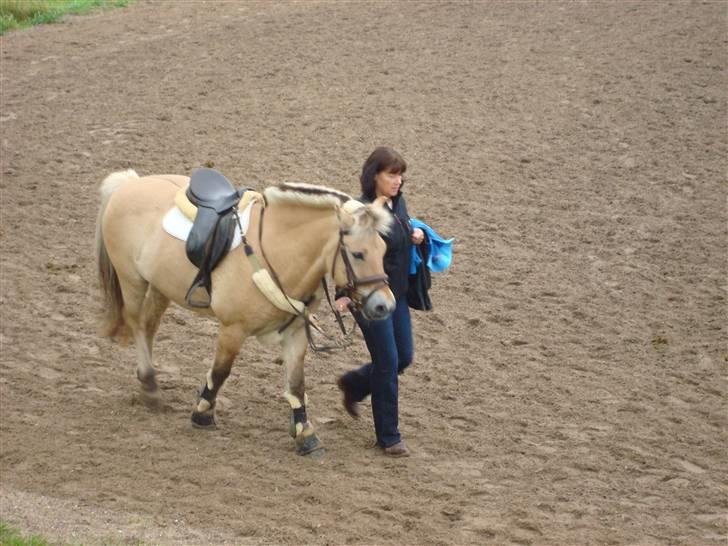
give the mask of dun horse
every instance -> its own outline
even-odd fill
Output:
[[[265,189],[265,202],[253,205],[246,239],[265,270],[274,272],[285,297],[309,303],[304,313],[286,312],[265,296],[252,279],[255,271],[242,246],[232,249],[213,271],[210,307],[195,310],[185,303],[185,295],[198,270],[187,259],[184,242],[167,234],[162,227],[163,216],[174,206],[176,193],[190,182],[188,177],[172,175],[139,177],[133,170],[110,174],[101,185],[101,202],[96,231],[96,258],[106,307],[101,332],[124,343],[132,337],[137,351],[137,374],[144,396],[156,397],[158,390],[152,358],[152,344],[162,316],[171,301],[192,310],[214,316],[220,323],[214,362],[201,389],[192,416],[194,426],[215,428],[215,400],[245,339],[251,336],[281,345],[284,368],[285,397],[291,408],[291,431],[298,454],[307,454],[322,448],[306,412],[304,358],[308,344],[305,323],[309,312],[318,307],[321,282],[329,273],[338,287],[349,287],[353,301],[368,319],[384,319],[394,309],[394,297],[383,279],[384,242],[378,234],[389,228],[389,215],[376,205],[364,205],[335,190],[306,184],[283,184]]]

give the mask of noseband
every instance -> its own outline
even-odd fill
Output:
[[[339,229],[339,240],[336,253],[332,264],[331,277],[335,279],[334,273],[337,259],[340,255],[344,264],[347,278],[347,284],[343,286],[337,286],[337,288],[343,291],[351,300],[351,306],[354,310],[358,310],[366,306],[369,299],[376,291],[389,286],[388,277],[386,274],[382,275],[375,275],[363,277],[357,277],[349,258],[346,245],[343,239],[349,232],[345,230]],[[371,285],[375,285],[363,298],[359,288],[362,286]]]

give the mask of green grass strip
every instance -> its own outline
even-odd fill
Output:
[[[107,9],[117,7],[126,7],[131,0],[0,0],[0,35],[11,29],[18,29],[40,24],[55,23],[67,14],[79,15],[95,9]]]
[[[2,522],[0,522],[0,546],[48,546],[48,542],[43,538],[36,536],[21,536],[18,531]]]

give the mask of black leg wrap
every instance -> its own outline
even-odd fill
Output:
[[[205,400],[210,403],[211,409],[214,408],[217,394],[220,388],[230,373],[217,373],[213,371],[211,375],[213,389],[209,389],[207,381],[203,384],[198,392],[199,398]]]
[[[323,453],[323,446],[315,433],[309,424],[308,430],[306,426],[308,420],[305,405],[303,405],[299,408],[292,409],[291,414],[289,431],[292,438],[294,438],[296,445],[296,453],[300,455],[308,455],[316,452]],[[301,424],[303,429],[301,434],[297,434],[296,428],[297,424]]]
[[[292,410],[293,416],[293,420],[294,424],[299,423],[305,424],[307,417],[305,405],[302,405],[301,407]]]
[[[216,397],[216,391],[209,390],[207,384],[204,384],[201,388],[199,392],[199,398],[203,399],[210,403],[212,409],[214,408]]]
[[[197,428],[212,429],[216,428],[215,415],[214,409],[216,402],[216,390],[210,390],[205,383],[198,392],[198,402],[203,399],[209,403],[210,408],[203,412],[193,411],[191,418],[193,426]]]
[[[295,439],[297,435],[296,432],[296,424],[300,423],[304,426],[307,420],[305,405],[303,405],[299,408],[293,409],[291,410],[289,428],[289,435]]]

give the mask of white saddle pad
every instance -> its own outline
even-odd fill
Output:
[[[186,241],[193,226],[193,222],[183,214],[181,210],[175,206],[166,213],[163,219],[162,225],[165,232],[182,241]],[[252,206],[256,201],[251,201],[243,211],[239,212],[239,216],[243,233],[247,233]],[[231,246],[231,250],[240,245],[242,241],[240,232],[236,227],[233,241]]]

